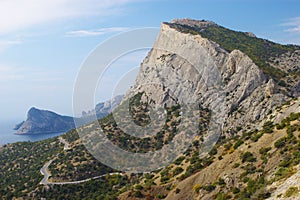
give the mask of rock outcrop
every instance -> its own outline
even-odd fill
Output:
[[[219,26],[212,22],[183,19],[181,20],[174,20],[170,23],[163,23],[161,27],[161,31],[153,48],[143,62],[141,67],[133,89],[129,91],[125,99],[131,95],[140,92],[144,93],[142,99],[157,104],[174,104],[182,102],[198,102],[208,107],[212,108],[214,105],[223,103],[222,114],[217,113],[216,117],[226,117],[224,132],[230,135],[238,132],[237,127],[239,129],[252,126],[257,120],[262,120],[275,105],[279,105],[286,101],[287,97],[280,93],[276,93],[276,86],[272,78],[268,78],[254,62],[245,54],[239,50],[227,51],[218,44],[198,34],[189,33],[174,26],[179,24],[184,27],[189,26],[194,28],[203,29],[210,26]]]
[[[34,134],[49,133],[64,132],[69,130],[75,127],[74,121],[72,117],[66,116],[62,116],[50,111],[44,110],[40,110],[36,108],[32,107],[28,112],[26,121],[20,126],[19,126],[17,130],[17,134]]]

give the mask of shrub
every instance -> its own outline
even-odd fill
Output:
[[[260,149],[259,152],[260,154],[265,155],[273,148],[269,147],[265,147],[264,149],[264,147]]]
[[[244,143],[240,138],[234,145],[234,149],[236,149],[241,145]]]
[[[219,178],[218,183],[218,185],[222,186],[226,185],[225,180],[223,178]]]
[[[276,124],[276,126],[277,130],[281,130],[285,128],[286,126],[286,124],[284,123],[279,123],[281,124]]]
[[[135,191],[135,192],[134,196],[138,198],[143,198],[144,197],[142,193],[140,192],[142,191]]]
[[[194,184],[193,191],[197,193],[200,191],[201,187],[201,185],[200,184],[196,184],[195,186]]]
[[[207,185],[203,187],[203,189],[209,192],[213,192],[211,191],[215,190],[216,186],[214,185]]]
[[[287,132],[289,138],[290,138],[294,137],[293,133],[297,130],[297,126],[293,125],[289,126],[288,125]]]
[[[175,189],[175,194],[181,193],[179,192],[182,191],[178,188]]]
[[[300,113],[291,113],[290,116],[290,121],[292,121],[296,120],[300,117]]]
[[[240,191],[240,189],[236,187],[234,187],[232,191],[234,195],[235,194],[238,194]]]
[[[289,169],[291,168],[280,167],[276,173],[275,172],[276,180],[280,180],[280,179],[288,177],[293,174],[293,170]]]
[[[182,171],[183,173],[183,169],[180,167],[176,167],[173,171],[173,176],[175,176],[181,173]]]
[[[209,155],[214,156],[212,155],[216,155],[218,151],[217,150],[214,146],[211,151],[210,150]]]
[[[297,187],[291,187],[285,192],[284,197],[288,198],[296,195],[300,192],[299,191]]]
[[[229,199],[228,196],[226,196],[223,192],[222,194],[221,192],[217,194],[216,200],[225,200]]]
[[[138,184],[138,185],[135,186],[135,189],[138,190],[142,190],[143,188],[143,186],[142,186]]]
[[[159,194],[155,196],[159,199],[163,199],[167,196],[163,194]]]
[[[180,165],[184,159],[186,157],[183,156],[181,156],[175,160],[174,163],[176,165]]]
[[[276,148],[281,148],[285,146],[286,144],[286,138],[281,138],[275,142],[274,145]]]
[[[232,145],[231,143],[226,143],[224,146],[225,150],[231,150],[229,149],[233,146]]]
[[[254,134],[251,138],[251,139],[253,142],[257,142],[259,139],[260,138],[261,138],[263,134],[261,133],[256,133],[258,134]]]
[[[263,128],[263,133],[273,133],[273,129],[274,127],[273,123],[274,122],[268,121],[264,123]]]
[[[241,158],[243,163],[246,162],[256,162],[256,159],[251,152],[245,152],[245,153],[241,155]]]
[[[233,166],[233,168],[237,168],[241,165],[239,163],[235,163]]]

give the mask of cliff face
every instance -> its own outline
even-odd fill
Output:
[[[268,78],[254,62],[245,54],[239,50],[234,50],[229,52],[216,43],[198,34],[185,33],[176,29],[171,25],[178,24],[205,29],[210,26],[219,26],[211,22],[188,20],[176,20],[171,23],[163,23],[161,27],[161,32],[153,48],[142,64],[134,88],[128,95],[139,92],[144,92],[143,99],[146,101],[151,99],[157,104],[172,104],[182,102],[198,102],[211,108],[216,101],[220,101],[216,96],[221,97],[224,105],[223,114],[227,119],[225,123],[224,129],[227,134],[232,134],[237,132],[237,127],[242,127],[251,126],[255,122],[263,119],[266,115],[275,105],[279,105],[288,99],[284,94],[278,93],[276,86],[272,78]]]
[[[223,131],[226,136],[236,136],[222,138],[208,157],[199,159],[200,142],[196,138],[192,147],[172,164],[158,172],[148,174],[141,179],[140,184],[145,188],[137,192],[135,188],[121,195],[120,199],[136,199],[135,195],[143,196],[142,199],[154,198],[159,196],[165,199],[265,199],[288,199],[290,190],[296,190],[295,197],[289,199],[299,199],[299,173],[295,173],[299,168],[299,161],[293,154],[300,149],[294,147],[299,143],[299,77],[299,46],[285,45],[276,44],[267,40],[256,38],[253,34],[231,31],[212,22],[184,19],[162,24],[159,36],[153,48],[143,62],[134,87],[128,93],[125,98],[137,93],[143,94],[142,100],[152,105],[171,104],[179,104],[186,102],[196,102],[207,107],[211,108],[220,103],[224,105],[220,116],[225,116]],[[149,187],[150,180],[156,183]],[[176,176],[178,170],[184,172]],[[285,174],[285,170],[292,173]]]
[[[67,131],[75,127],[74,122],[72,117],[64,116],[59,115],[53,112],[44,110],[40,110],[35,108],[31,108],[28,112],[26,121],[20,126],[19,126],[17,130],[17,134],[30,134],[49,133],[62,132]]]

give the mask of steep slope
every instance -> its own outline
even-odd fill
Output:
[[[170,200],[215,199],[299,199],[300,194],[299,192],[300,182],[298,170],[300,166],[299,150],[300,142],[299,136],[300,132],[300,113],[294,113],[290,111],[296,107],[299,112],[300,104],[300,98],[289,102],[282,107],[279,107],[264,120],[264,127],[260,130],[252,130],[243,133],[243,135],[220,140],[208,157],[200,159],[197,153],[197,146],[193,145],[191,149],[180,157],[171,165],[157,172],[154,172],[144,175],[137,184],[124,194],[120,195],[119,199],[125,200],[161,198]],[[140,198],[135,197],[138,192]],[[287,116],[279,121],[282,116]]]
[[[36,108],[31,108],[28,112],[26,121],[21,124],[23,125],[19,125],[18,129],[17,130],[17,134],[30,134],[49,133],[62,132],[67,131],[75,127],[74,121],[72,117],[64,116],[59,115],[53,112],[44,110],[40,110]]]
[[[277,105],[279,105],[286,101],[289,97],[279,90],[276,82],[273,77],[267,74],[247,55],[239,48],[229,51],[221,45],[201,35],[208,29],[213,27],[222,28],[212,22],[189,20],[178,20],[171,23],[163,23],[161,27],[161,31],[154,46],[142,64],[134,87],[127,95],[144,92],[143,100],[156,105],[173,104],[177,104],[181,102],[198,102],[203,106],[212,109],[218,104],[222,106],[221,113],[216,112],[216,118],[226,118],[224,129],[227,135],[232,135],[243,129],[252,127],[257,121],[261,120]],[[228,37],[233,39],[232,44],[236,35],[228,35]],[[243,34],[250,40],[253,38]],[[194,26],[197,26],[196,33]]]

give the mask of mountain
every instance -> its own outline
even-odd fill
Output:
[[[17,134],[31,134],[50,133],[63,132],[68,131],[75,128],[74,120],[73,117],[66,116],[62,116],[50,111],[44,110],[40,110],[36,108],[31,108],[28,112],[26,121],[20,123],[15,126],[14,130],[17,130]],[[82,113],[82,117],[77,120],[77,121],[81,126],[90,122],[90,117],[96,110],[96,115],[98,119],[102,118],[108,115],[121,101],[123,96],[119,95],[105,102],[96,105],[95,110]]]
[[[68,116],[62,116],[50,111],[44,110],[40,110],[36,108],[32,107],[28,112],[26,121],[25,121],[16,127],[17,128],[17,134],[33,134],[48,133],[63,132],[75,128],[75,126],[73,118]]]
[[[110,100],[103,102],[100,103],[95,106],[95,109],[87,112],[85,111],[82,112],[82,118],[87,117],[94,114],[96,111],[96,115],[98,119],[102,118],[106,116],[114,110],[119,104],[121,102],[124,95],[118,95],[116,96]]]
[[[118,199],[122,200],[151,199],[189,200],[194,199],[238,199],[242,200],[253,199],[299,199],[300,139],[300,62],[299,55],[300,47],[295,45],[283,45],[259,38],[248,32],[233,31],[210,21],[185,19],[177,19],[170,22],[163,23],[156,42],[140,66],[140,70],[134,85],[125,95],[114,113],[80,128],[80,138],[76,130],[72,130],[62,136],[37,143],[16,143],[0,148],[0,184],[0,196],[6,199],[13,197],[59,199]],[[179,138],[181,142],[189,141],[187,149],[179,153],[173,161],[164,167],[142,173],[127,173],[117,172],[106,166],[96,159],[99,155],[103,157],[103,153],[93,154],[94,147],[103,147],[99,137],[99,122],[108,139],[125,152],[145,154],[162,150],[167,147],[183,133],[194,134],[188,138]],[[172,157],[162,151],[155,159],[143,160],[130,160],[122,159],[118,165],[124,165],[132,161],[141,167],[149,162],[161,164]],[[51,174],[49,185],[38,185],[44,177],[39,171],[46,166]],[[144,133],[137,130],[137,135],[133,135],[137,124],[152,133],[146,137],[139,137]],[[150,112],[150,108],[163,108],[165,112],[159,113],[157,117]],[[129,102],[129,110],[130,118],[123,116],[124,110],[123,104]],[[151,129],[146,126],[154,121],[163,126]],[[212,146],[204,155],[203,150],[207,140]],[[110,152],[116,152],[107,159],[112,161],[118,155],[115,150],[108,148]],[[196,121],[189,121],[184,117],[197,115]],[[221,136],[214,134],[222,127]],[[211,124],[216,125],[217,129],[210,129]],[[117,127],[121,121],[125,126]],[[190,113],[184,110],[193,108]],[[190,128],[196,124],[196,130]],[[106,107],[100,104],[99,108]],[[68,148],[63,150],[67,143]]]
[[[282,104],[291,98],[299,96],[300,72],[299,66],[300,60],[297,56],[300,48],[299,46],[281,45],[262,39],[250,36],[246,33],[229,30],[212,22],[186,19],[179,19],[171,22],[162,24],[159,36],[152,49],[141,65],[135,86],[128,94],[143,93],[143,99],[148,99],[148,103],[153,102],[159,105],[168,104],[176,104],[180,102],[198,102],[207,107],[213,107],[217,100],[223,103],[222,113],[216,113],[217,118],[226,117],[223,129],[225,135],[229,136],[248,128],[257,128],[257,122],[263,120],[269,112],[277,106]],[[288,55],[294,55],[287,59]],[[285,63],[286,67],[280,63]],[[153,86],[153,82],[158,84]]]

